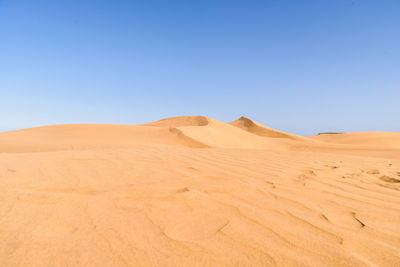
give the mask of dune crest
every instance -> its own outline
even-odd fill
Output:
[[[253,134],[265,137],[278,138],[285,138],[293,140],[302,141],[307,141],[307,138],[300,136],[273,129],[263,125],[250,119],[246,117],[243,116],[238,119],[234,121],[229,123],[230,124],[237,127],[249,132]]]
[[[130,147],[140,145],[156,145],[185,146],[195,148],[248,148],[259,149],[263,148],[276,149],[282,149],[281,144],[254,135],[223,122],[203,116],[184,116],[180,117],[169,118],[147,124],[137,125],[118,125],[84,124],[57,125],[32,128],[8,132],[0,133],[0,152],[31,152],[68,150],[72,149],[76,150],[100,148],[119,148]]]
[[[77,124],[45,126],[0,133],[0,153],[57,151],[64,150],[84,150],[100,148],[129,148],[142,145],[158,145],[198,148],[221,148],[256,149],[307,151],[337,153],[345,154],[377,156],[381,157],[397,155],[400,148],[400,133],[373,132],[340,134],[324,134],[311,137],[303,137],[270,128],[243,116],[234,122],[227,123],[204,116],[183,116],[164,119],[146,124],[135,125]]]
[[[68,125],[59,125],[38,127],[8,132],[0,133],[0,153],[3,152],[11,153],[16,152],[39,152],[69,150],[82,150],[104,148],[114,149],[119,148],[127,148],[139,145],[184,145],[188,143],[175,133],[171,132],[168,128],[149,127],[145,127],[130,125],[115,125],[93,124],[70,124]]]
[[[209,118],[205,116],[179,116],[181,117],[176,117],[168,118],[153,122],[147,124],[143,124],[143,126],[148,126],[167,127],[172,127],[193,126],[205,126],[209,124],[210,118]]]

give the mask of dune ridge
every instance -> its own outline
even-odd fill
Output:
[[[91,149],[100,148],[123,148],[141,145],[155,145],[178,146],[196,148],[216,148],[290,150],[312,151],[361,155],[379,155],[384,157],[386,153],[391,157],[399,152],[400,146],[400,133],[378,132],[373,132],[338,134],[326,134],[309,137],[295,135],[270,128],[243,116],[235,121],[227,123],[204,116],[182,116],[160,120],[146,124],[136,125],[77,124],[44,126],[0,133],[0,153],[30,152]]]
[[[378,132],[354,132],[350,133],[322,134],[315,136],[309,137],[313,139],[326,142],[331,143],[353,145],[357,145],[376,146],[394,148],[400,148],[398,140],[400,139],[400,133],[394,132]]]
[[[234,121],[229,123],[230,124],[237,127],[254,134],[257,135],[265,137],[278,138],[285,138],[289,139],[294,140],[308,141],[308,139],[304,137],[284,132],[270,128],[252,120],[246,117],[243,116],[238,119]]]
[[[270,140],[253,135],[239,129],[221,121],[206,117],[200,117],[201,119],[197,116],[193,118],[190,116],[184,117],[172,118],[166,121],[166,124],[163,124],[178,130],[185,136],[193,140],[196,140],[208,147],[219,148],[255,148],[282,149],[281,145]]]
[[[400,137],[395,133],[358,133],[330,136],[302,137],[272,129],[243,117],[231,123],[226,123],[203,116],[182,116],[140,125],[105,125],[83,124],[47,126],[0,133],[0,253],[0,266],[291,266],[396,266],[400,264]]]
[[[167,127],[171,127],[192,126],[205,126],[209,124],[211,119],[205,116],[179,116],[181,117],[176,117],[168,118],[153,122],[147,124],[143,124],[143,126],[148,126]]]

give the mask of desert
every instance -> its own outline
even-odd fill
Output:
[[[175,117],[141,125],[73,124],[38,127],[0,133],[0,266],[396,266],[400,265],[400,132],[363,132],[301,136],[273,129],[246,117],[227,123],[204,116]]]

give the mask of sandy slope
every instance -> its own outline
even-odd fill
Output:
[[[321,134],[316,136],[310,137],[314,140],[318,140],[326,142],[341,144],[353,144],[369,146],[375,146],[391,148],[400,148],[400,133],[392,132],[352,132],[354,133],[332,134]]]
[[[243,116],[238,119],[234,121],[229,123],[230,124],[237,127],[254,134],[259,136],[277,138],[282,138],[299,141],[310,141],[310,139],[296,135],[284,132],[267,127],[246,117]]]
[[[400,266],[400,136],[395,133],[358,133],[332,136],[302,137],[271,129],[246,118],[227,124],[207,117],[195,116],[168,119],[144,125],[133,126],[115,125],[64,125],[43,127],[0,133],[0,256],[0,266],[298,266]]]

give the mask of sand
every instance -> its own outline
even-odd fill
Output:
[[[244,117],[228,124],[202,115],[167,119],[143,125],[103,125],[87,124],[50,126],[0,133],[0,266],[400,266],[400,134],[384,132],[333,134],[304,137],[272,129]]]

